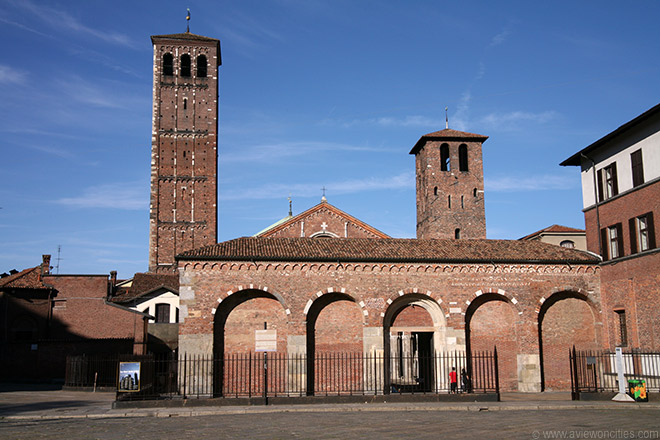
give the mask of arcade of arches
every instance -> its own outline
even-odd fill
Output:
[[[215,355],[255,352],[259,331],[269,330],[273,351],[292,354],[335,353],[378,353],[416,350],[433,352],[472,351],[498,351],[501,390],[509,391],[565,390],[570,388],[568,352],[573,345],[578,349],[595,349],[601,346],[599,274],[597,265],[515,264],[495,267],[489,264],[350,264],[282,263],[182,261],[180,265],[181,295],[180,353]]]

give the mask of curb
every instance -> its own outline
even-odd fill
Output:
[[[336,405],[325,407],[317,405],[302,407],[270,407],[266,408],[248,407],[226,407],[202,410],[179,410],[167,409],[146,411],[142,410],[109,412],[105,413],[81,414],[54,414],[14,415],[0,416],[0,420],[49,420],[82,419],[130,418],[145,417],[166,418],[177,417],[193,417],[225,415],[294,413],[385,412],[419,412],[470,411],[474,412],[491,411],[545,411],[568,410],[599,410],[642,409],[660,410],[660,404],[625,403],[621,404],[543,404],[529,403],[531,404],[495,405],[381,405]]]

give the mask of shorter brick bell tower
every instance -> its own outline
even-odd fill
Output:
[[[462,239],[466,238],[481,239],[486,238],[486,230],[483,173],[482,144],[489,137],[448,129],[427,134],[421,137],[409,153],[416,155],[417,239],[441,238],[452,239]]]

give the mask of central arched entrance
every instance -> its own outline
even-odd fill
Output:
[[[434,353],[446,351],[446,322],[440,306],[429,296],[418,294],[408,294],[399,297],[391,303],[385,314],[383,323],[384,349],[385,393],[394,392],[430,392],[437,388],[439,378],[436,373],[437,368]]]
[[[349,392],[361,387],[363,372],[362,356],[363,348],[363,315],[355,300],[348,294],[336,292],[331,292],[323,295],[313,302],[307,314],[306,330],[307,340],[307,394],[311,395],[331,392],[336,393]]]

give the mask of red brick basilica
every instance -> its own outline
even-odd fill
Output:
[[[536,242],[486,239],[482,153],[485,136],[446,129],[421,136],[409,152],[416,157],[417,189],[417,239],[394,239],[324,201],[299,215],[286,218],[257,235],[216,244],[217,140],[219,41],[189,33],[154,36],[154,96],[150,246],[150,271],[167,272],[179,268],[179,354],[217,356],[254,350],[262,330],[267,330],[273,349],[281,353],[308,355],[326,352],[395,353],[418,351],[445,353],[469,350],[499,350],[501,389],[528,391],[566,387],[570,380],[566,359],[568,347],[597,348],[602,344],[598,258],[589,253]]]

